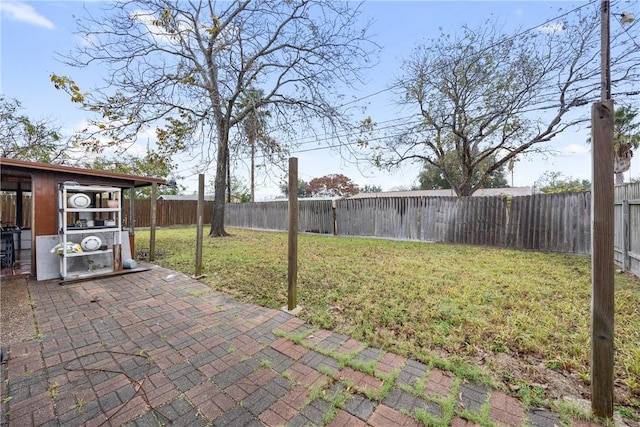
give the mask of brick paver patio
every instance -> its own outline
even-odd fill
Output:
[[[545,410],[526,410],[518,400],[478,384],[458,381],[453,375],[406,358],[374,348],[340,334],[316,329],[288,313],[240,302],[182,274],[155,265],[148,271],[60,286],[56,281],[29,284],[40,340],[10,345],[8,362],[2,365],[2,426],[154,426],[163,425],[196,426],[416,426],[428,424],[462,425],[551,426],[562,424],[557,415]]]

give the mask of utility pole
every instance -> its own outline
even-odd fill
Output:
[[[593,414],[599,417],[612,419],[613,415],[614,391],[613,377],[614,373],[614,181],[614,164],[613,101],[611,97],[610,59],[610,0],[601,0],[601,100],[593,104],[591,112],[593,149],[592,150],[592,194],[591,213],[592,291],[591,314],[591,403]]]

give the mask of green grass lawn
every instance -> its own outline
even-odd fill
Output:
[[[299,235],[299,258],[298,299],[304,309],[300,316],[315,326],[336,330],[377,347],[462,371],[483,353],[503,353],[544,364],[548,368],[571,373],[589,383],[591,278],[589,258],[573,256],[456,245],[310,235]],[[287,303],[287,233],[230,229],[232,237],[221,239],[205,238],[203,254],[205,281],[213,288],[233,295],[242,300],[278,309]],[[627,274],[616,274],[615,286],[616,381],[626,389],[624,404],[640,408],[640,280]],[[157,263],[190,274],[194,274],[195,227],[157,230]],[[137,250],[148,250],[148,231],[137,231]],[[493,372],[498,378],[507,374]]]

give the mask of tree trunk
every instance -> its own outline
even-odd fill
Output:
[[[219,137],[217,159],[217,163],[215,181],[214,199],[210,233],[209,234],[210,237],[224,237],[229,235],[225,230],[224,225],[225,195],[227,172],[228,144],[226,138]]]

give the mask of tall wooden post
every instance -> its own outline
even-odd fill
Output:
[[[197,209],[197,225],[196,248],[195,273],[195,277],[198,278],[202,277],[202,265],[203,227],[204,205],[204,191],[205,183],[204,174],[199,174],[198,196]]]
[[[288,243],[288,310],[293,310],[297,305],[297,247],[298,225],[298,196],[297,192],[298,182],[298,159],[294,157],[289,159],[289,181],[288,185],[289,197],[289,220]]]
[[[155,259],[155,250],[156,228],[157,206],[157,183],[152,183],[150,201],[151,208],[150,217],[150,232],[149,261],[154,263]]]
[[[135,242],[135,187],[131,186],[129,189],[129,242],[130,248],[131,258],[135,260],[136,259]]]
[[[593,104],[591,113],[592,129],[592,194],[591,217],[592,284],[591,319],[591,402],[593,414],[599,417],[613,418],[614,390],[614,201],[614,118],[613,103],[611,99],[609,23],[610,19],[610,5],[608,0],[601,0],[601,101]]]
[[[610,419],[613,415],[614,327],[614,182],[613,111],[604,103],[597,103],[592,106],[592,205],[591,209],[592,247],[592,287],[591,348],[592,352],[591,365],[591,402],[594,415]]]

